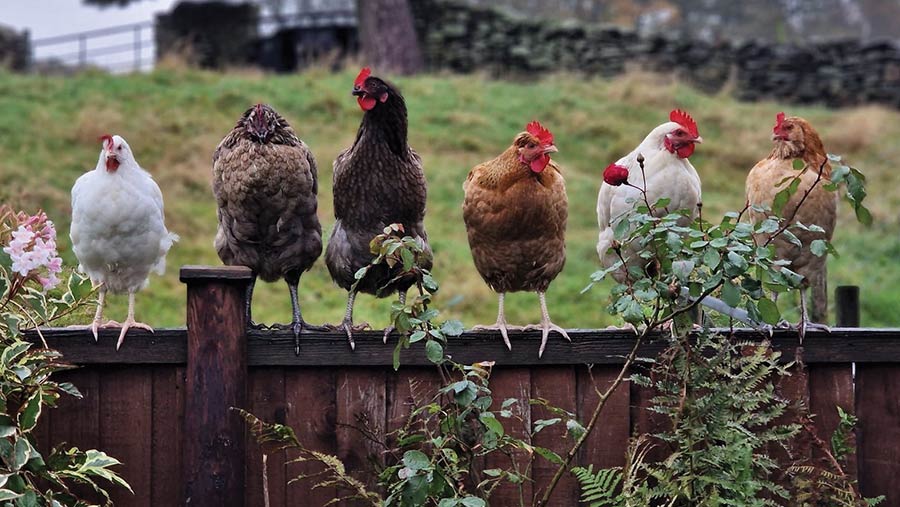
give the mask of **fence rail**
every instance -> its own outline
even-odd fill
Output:
[[[97,344],[88,332],[68,329],[41,330],[49,345],[62,351],[66,360],[83,366],[63,376],[83,391],[84,400],[67,398],[40,420],[39,443],[65,441],[82,447],[99,446],[124,462],[122,473],[135,489],[133,496],[122,490],[112,492],[117,506],[189,505],[206,507],[263,505],[261,450],[247,436],[239,418],[227,409],[232,406],[244,407],[267,420],[290,424],[307,447],[337,455],[358,475],[372,455],[382,455],[352,430],[361,416],[384,432],[403,423],[413,401],[441,384],[436,373],[415,346],[403,354],[399,372],[390,369],[392,346],[383,344],[377,331],[356,334],[356,351],[351,351],[341,333],[303,333],[300,356],[294,355],[292,334],[284,331],[245,331],[243,319],[244,289],[251,273],[244,268],[182,268],[182,279],[187,285],[187,328],[157,330],[154,334],[134,331],[120,351],[115,352],[115,331],[103,331]],[[809,375],[785,378],[784,396],[808,398],[818,429],[827,436],[837,426],[836,405],[858,414],[856,473],[865,496],[888,495],[885,505],[900,505],[900,344],[900,329],[834,329],[831,333],[810,330],[802,344]],[[596,402],[595,383],[602,386],[613,380],[634,338],[626,331],[572,330],[572,343],[552,339],[542,359],[537,359],[538,333],[511,333],[513,352],[507,351],[496,333],[467,333],[451,339],[446,350],[459,362],[496,361],[490,384],[497,404],[505,398],[543,398],[585,420]],[[628,438],[636,432],[653,432],[657,423],[648,407],[653,393],[625,382],[612,396],[601,422],[580,453],[576,462],[603,467],[622,465]],[[321,506],[336,496],[334,489],[311,489],[307,482],[288,484],[286,479],[315,470],[307,463],[292,463],[282,451],[267,461],[270,506]],[[568,446],[563,429],[550,427],[533,437],[532,443],[563,452]],[[553,470],[537,459],[525,495],[538,494],[548,483]],[[800,345],[795,332],[778,330],[770,338],[788,359]],[[578,493],[575,481],[566,476],[552,505],[576,505]],[[550,417],[541,406],[525,406],[520,414],[525,424]],[[516,492],[504,487],[492,496],[492,505],[517,505]],[[734,339],[760,339],[757,331],[734,330]],[[652,357],[662,345],[651,341],[640,354]],[[527,439],[525,426],[507,429]]]

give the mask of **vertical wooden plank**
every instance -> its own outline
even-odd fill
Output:
[[[490,386],[493,401],[492,410],[499,411],[504,399],[513,398],[519,400],[518,408],[513,411],[519,418],[500,419],[507,434],[520,438],[527,442],[530,442],[530,430],[532,426],[531,413],[528,401],[531,397],[531,373],[528,367],[514,367],[510,368],[494,367],[490,379]],[[521,493],[519,486],[507,482],[497,487],[493,492],[490,498],[491,505],[510,506],[519,504],[521,498],[527,499],[532,497],[532,482],[526,481],[521,486]],[[488,457],[485,467],[490,468],[510,469],[513,462],[507,457],[495,452]],[[530,464],[528,455],[523,452],[517,452],[512,455],[519,467],[519,473],[526,473]]]
[[[337,454],[337,444],[336,421],[337,417],[336,380],[335,370],[330,368],[295,367],[285,369],[284,373],[286,414],[286,424],[294,429],[299,441],[308,449],[333,454]],[[322,506],[336,497],[336,488],[312,488],[321,479],[311,478],[289,484],[285,491],[285,505],[308,505],[312,507]],[[301,475],[313,474],[322,470],[322,466],[311,462],[287,464],[286,475],[289,480]],[[289,455],[288,459],[294,458],[294,455]]]
[[[577,415],[577,384],[575,366],[546,366],[533,368],[531,372],[531,397],[537,399],[544,399],[551,405]],[[548,448],[564,458],[575,442],[568,436],[564,422],[543,429],[533,437],[533,445]],[[532,472],[534,503],[542,497],[559,466],[539,456],[534,456]],[[566,471],[555,488],[551,497],[551,505],[577,505],[579,496],[577,484],[572,475]],[[533,405],[531,413],[532,422],[558,417],[541,405]]]
[[[671,429],[671,424],[666,416],[650,410],[652,400],[657,394],[655,388],[646,388],[630,382],[627,386],[630,398],[629,407],[630,422],[632,429],[632,435],[650,435]],[[648,443],[652,446],[647,453],[645,460],[649,462],[658,462],[664,460],[671,454],[672,450],[668,444],[657,438],[649,437]],[[633,370],[652,377],[650,371],[651,367],[646,364],[634,365]],[[615,466],[623,464],[619,463]]]
[[[123,463],[120,469],[121,474],[130,485],[135,494],[119,487],[111,486],[109,490],[112,501],[116,506],[131,507],[151,507],[151,487],[152,385],[152,367],[141,367],[133,365],[124,367],[107,367],[100,375],[100,388],[102,400],[100,414],[100,448]]]
[[[413,407],[419,407],[428,404],[438,392],[442,384],[440,376],[436,368],[421,368],[403,367],[397,372],[388,374],[386,378],[386,426],[388,433],[403,426],[407,421]],[[393,439],[389,439],[390,445],[394,444]]]
[[[580,451],[579,463],[585,466],[593,464],[595,468],[606,468],[624,465],[631,429],[631,423],[629,382],[624,380],[612,394],[601,412],[595,429],[587,438]],[[587,367],[578,367],[577,372],[577,398],[578,416],[583,425],[587,425],[599,401],[599,396],[594,387],[603,392],[610,387],[622,369],[617,364],[608,366],[594,366],[589,373]]]
[[[249,268],[238,266],[213,268],[185,266],[181,268],[180,279],[187,284],[187,338],[188,360],[186,371],[184,439],[185,502],[193,507],[244,507],[245,438],[244,422],[229,408],[246,406],[247,372],[247,348],[245,302],[246,289],[252,275]]]
[[[846,412],[853,413],[855,409],[852,364],[847,364],[813,364],[809,366],[810,412],[816,415],[814,420],[818,435],[826,444],[830,443],[830,438],[840,421],[837,410],[838,405]],[[844,471],[851,477],[856,477],[856,456],[849,456],[848,465]],[[816,460],[825,456],[822,450],[814,449],[813,456]],[[851,446],[855,447],[855,440],[851,434]]]
[[[271,507],[285,507],[285,466],[284,451],[271,452],[267,458],[266,471],[268,486],[268,503],[264,502],[265,495],[263,488],[263,469],[262,458],[265,451],[248,432],[245,502],[246,505],[267,505]],[[254,368],[249,372],[248,405],[247,409],[263,421],[286,424],[284,369],[276,367]]]
[[[383,435],[386,409],[385,371],[380,368],[341,368],[337,375],[337,429],[337,455],[344,463],[347,469],[353,476],[367,484],[370,488],[374,488],[375,479],[368,461],[383,462],[383,448],[359,431],[371,433],[376,440]],[[340,505],[354,505],[343,501]]]
[[[100,448],[100,404],[101,398],[99,374],[96,369],[89,367],[71,371],[59,373],[56,380],[62,382],[70,382],[78,388],[83,397],[80,399],[64,394],[60,397],[58,404],[51,418],[48,442],[48,448],[61,447],[67,449],[73,446],[83,450]],[[75,485],[74,491],[77,496],[96,503],[102,503],[102,498],[91,491],[89,487]],[[102,449],[113,457],[121,458],[106,449]],[[122,472],[122,467],[116,467],[118,472]]]
[[[856,374],[856,413],[859,419],[857,434],[858,446],[859,486],[863,495],[869,497],[886,495],[885,506],[900,505],[900,419],[900,365],[884,363],[858,363]]]
[[[153,368],[152,392],[151,483],[151,506],[171,505],[182,505],[183,482],[182,449],[184,409],[184,367],[161,365]]]

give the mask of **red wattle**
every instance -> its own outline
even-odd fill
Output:
[[[358,102],[363,111],[368,111],[375,107],[376,103],[376,99],[367,95],[363,95],[358,97]]]
[[[108,172],[113,172],[117,170],[120,164],[118,160],[115,158],[107,158],[106,161],[106,168]]]
[[[529,164],[531,170],[536,173],[541,173],[546,167],[549,163],[550,159],[549,155],[543,154],[532,160]]]

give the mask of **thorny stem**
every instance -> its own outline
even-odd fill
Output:
[[[767,246],[785,231],[789,226],[793,224],[793,220],[807,198],[822,179],[825,165],[827,164],[827,158],[820,166],[816,178],[813,183],[804,193],[788,219],[783,222],[782,226],[771,235],[769,237],[763,246]],[[800,178],[799,174],[796,178]]]

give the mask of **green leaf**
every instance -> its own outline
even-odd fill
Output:
[[[775,303],[771,300],[765,297],[758,299],[757,308],[764,322],[768,324],[775,325],[780,321],[780,313]]]
[[[442,324],[441,329],[444,335],[449,336],[460,336],[465,330],[463,325],[460,321],[456,320],[448,320]]]
[[[466,507],[485,507],[486,505],[485,501],[479,498],[471,496],[462,498],[458,501],[459,505]]]
[[[25,401],[19,410],[18,417],[19,427],[23,433],[31,431],[36,425],[42,410],[42,389],[36,389]]]
[[[426,342],[425,350],[427,359],[435,364],[440,364],[443,362],[444,356],[443,346],[439,342],[435,340],[430,340]]]
[[[403,462],[405,466],[413,470],[424,470],[430,467],[431,464],[429,458],[422,452],[418,450],[409,450],[404,453],[403,458]]]
[[[22,497],[22,494],[16,493],[7,489],[0,489],[0,501],[10,500]]]
[[[550,426],[554,425],[560,422],[562,418],[554,418],[546,420],[541,419],[534,422],[534,426],[533,433],[535,434],[539,432],[543,429]]]
[[[815,239],[810,244],[810,250],[815,256],[820,257],[826,254],[827,248],[826,241],[821,239]]]
[[[479,416],[479,420],[485,427],[489,431],[493,432],[499,436],[501,436],[505,433],[503,425],[496,417],[493,412],[482,412]]]
[[[806,165],[806,163],[801,159],[793,159],[792,164],[793,169],[795,170],[799,170],[803,169]]]
[[[718,251],[712,248],[710,248],[705,251],[703,258],[703,263],[711,269],[715,269],[720,263],[721,257]]]
[[[553,451],[549,449],[537,446],[536,445],[533,449],[535,453],[554,464],[559,465],[563,464],[563,459],[559,455]]]
[[[873,219],[871,214],[869,210],[861,205],[855,208],[855,212],[857,220],[864,225],[868,226],[873,223]]]
[[[722,300],[728,305],[735,308],[739,306],[741,301],[741,294],[740,290],[731,280],[727,280],[722,286]]]
[[[415,343],[425,338],[426,336],[426,332],[422,330],[417,330],[411,334],[409,339],[409,343]]]
[[[410,271],[414,264],[414,257],[412,252],[406,249],[400,251],[403,267],[403,271]]]

